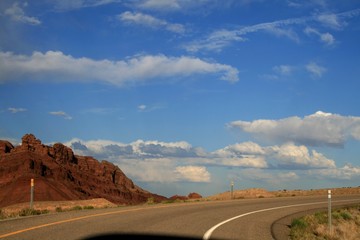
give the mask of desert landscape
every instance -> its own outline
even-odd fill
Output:
[[[287,190],[269,191],[265,189],[254,188],[241,190],[234,190],[232,195],[230,191],[210,196],[204,197],[197,193],[191,193],[187,196],[176,195],[169,197],[161,196],[147,191],[135,185],[117,166],[104,160],[100,162],[92,157],[75,155],[71,149],[59,143],[49,146],[44,145],[33,134],[26,134],[22,139],[22,145],[15,147],[8,141],[0,140],[0,207],[3,216],[14,216],[23,209],[29,208],[30,194],[30,179],[35,179],[35,188],[33,208],[43,213],[98,208],[105,208],[130,205],[199,201],[212,201],[238,199],[313,196],[327,195],[327,189],[295,190]],[[360,187],[344,187],[332,189],[332,195],[360,194]]]

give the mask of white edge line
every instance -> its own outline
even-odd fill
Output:
[[[204,234],[202,239],[205,240],[209,240],[213,232],[219,227],[229,222],[242,217],[253,214],[257,213],[262,212],[280,209],[284,208],[297,207],[302,206],[320,204],[324,204],[328,202],[326,201],[322,201],[324,202],[307,203],[303,204],[290,205],[277,207],[265,209],[258,210],[250,212],[236,216],[219,223],[211,228]],[[354,200],[340,200],[338,201],[335,202],[341,202],[352,201]]]

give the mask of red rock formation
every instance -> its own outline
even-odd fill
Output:
[[[35,181],[34,201],[39,201],[72,200],[96,198],[104,198],[117,204],[136,204],[146,202],[149,197],[161,202],[167,198],[146,191],[135,185],[118,167],[111,163],[106,161],[98,161],[92,157],[82,156],[76,156],[71,149],[60,143],[56,143],[52,147],[44,145],[31,134],[26,134],[22,139],[22,145],[15,147],[7,141],[0,141],[0,207],[22,202],[27,202],[30,198],[30,179],[34,177]]]
[[[199,199],[203,197],[199,194],[197,193],[190,193],[188,196],[189,199]]]
[[[175,195],[173,196],[171,196],[170,199],[173,200],[188,200],[188,197],[187,196]]]
[[[13,148],[14,150],[14,147],[10,142],[6,141],[0,140],[0,155],[2,154],[9,153]]]

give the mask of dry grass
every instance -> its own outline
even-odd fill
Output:
[[[233,195],[233,199],[259,198],[263,198],[284,197],[307,196],[320,196],[322,195],[327,196],[328,189],[322,189],[300,190],[286,190],[286,189],[275,191],[268,191],[264,189],[256,188],[251,188],[253,189],[234,190]],[[360,194],[360,187],[346,187],[340,188],[332,189],[332,196],[339,195]],[[231,200],[231,191],[226,192],[207,197],[205,200]]]
[[[360,239],[360,206],[355,207],[344,208],[332,212],[332,231],[330,232],[328,225],[328,217],[327,213],[321,212],[316,213],[313,215],[308,215],[303,217],[299,219],[294,219],[291,225],[291,229],[290,238],[293,240],[303,239],[308,240],[318,240],[322,239],[331,240],[355,240]]]
[[[116,207],[116,205],[103,198],[99,198],[97,199],[84,200],[64,201],[52,201],[34,202],[33,207],[34,211],[42,213],[57,212],[76,210],[88,209],[101,208]],[[21,216],[23,212],[29,210],[29,203],[21,203],[19,204],[11,205],[0,209],[0,219],[11,217]],[[32,215],[39,215],[37,214],[29,214]]]
[[[264,198],[275,197],[275,194],[264,189],[254,188],[250,189],[240,190],[235,190],[233,193],[233,198],[236,199],[255,198]],[[231,198],[231,192],[229,191],[227,192],[226,192],[211,196],[207,197],[206,200],[230,200]]]

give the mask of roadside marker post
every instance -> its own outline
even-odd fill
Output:
[[[34,193],[34,179],[31,179],[31,188],[30,203],[30,209],[33,209],[33,205]]]
[[[328,190],[328,219],[329,233],[331,236],[332,232],[332,221],[331,206],[331,190]]]
[[[232,180],[231,185],[231,199],[233,199],[233,191],[234,183]]]

